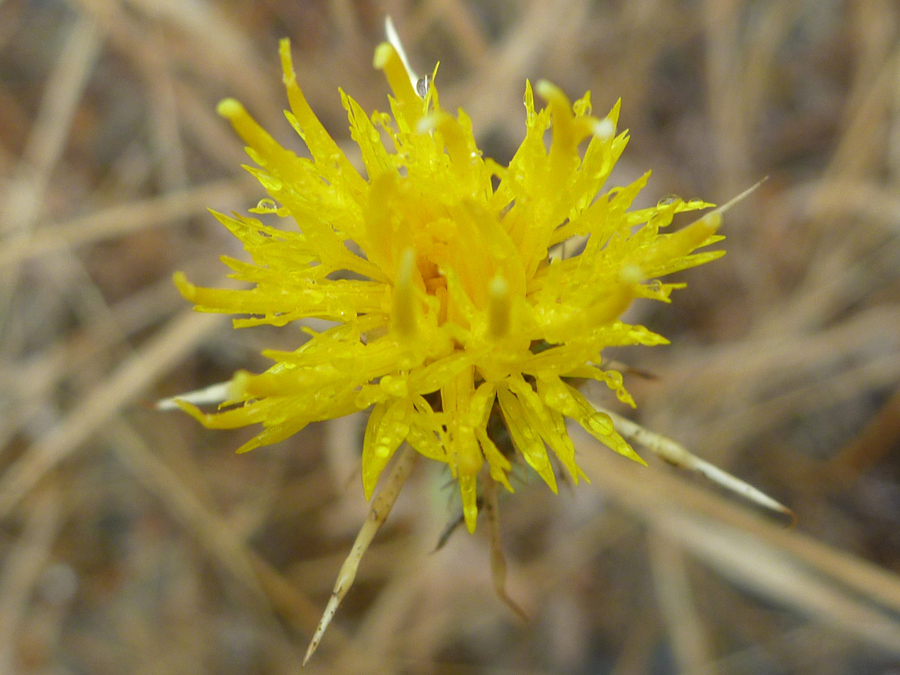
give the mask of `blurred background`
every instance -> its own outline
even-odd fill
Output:
[[[524,624],[492,594],[486,531],[458,532],[436,553],[438,537],[458,512],[448,477],[423,461],[368,554],[308,673],[758,674],[900,674],[900,194],[900,7],[892,0],[558,0],[384,0],[5,0],[0,12],[0,674],[294,674],[366,510],[358,470],[363,417],[311,427],[283,444],[238,456],[232,451],[254,431],[209,432],[184,415],[153,410],[155,400],[225,380],[238,368],[263,369],[262,348],[294,349],[302,338],[298,327],[231,330],[228,318],[193,313],[170,282],[176,269],[200,283],[216,284],[226,272],[219,255],[241,255],[235,241],[205,209],[245,211],[265,194],[242,169],[242,145],[214,111],[220,97],[235,96],[288,148],[303,148],[286,122],[276,42],[290,36],[299,82],[325,125],[354,159],[338,85],[368,109],[387,109],[387,85],[370,64],[389,12],[419,73],[441,63],[437,82],[444,108],[466,107],[485,155],[507,162],[524,135],[523,80],[551,79],[575,99],[590,88],[596,115],[623,99],[620,127],[633,137],[611,183],[623,184],[652,169],[645,205],[671,194],[723,202],[767,175],[768,181],[726,217],[726,258],[680,275],[688,284],[671,306],[637,305],[629,317],[672,339],[670,347],[622,349],[613,356],[652,376],[626,375],[639,407],[625,414],[770,493],[798,513],[798,525],[785,530],[710,487],[653,460],[645,470],[579,436],[580,461],[593,481],[553,495],[544,485],[522,485],[500,504],[511,595],[532,617]],[[599,403],[615,407],[608,394],[588,390]]]

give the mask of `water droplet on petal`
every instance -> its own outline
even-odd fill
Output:
[[[660,208],[670,205],[680,200],[680,196],[679,198],[678,195],[670,194],[661,198],[657,203],[657,207]]]
[[[401,377],[386,375],[380,381],[380,385],[383,391],[392,396],[400,397],[404,397],[408,396],[408,385],[407,380]]]
[[[430,76],[426,74],[422,77],[416,82],[416,91],[419,96],[424,99],[429,91],[430,85]]]
[[[589,416],[587,420],[588,424],[592,430],[601,435],[606,436],[612,435],[614,432],[614,427],[611,418],[607,414],[598,412]]]
[[[261,213],[276,213],[278,209],[277,205],[275,201],[271,199],[261,199],[258,203],[256,207],[255,211]]]

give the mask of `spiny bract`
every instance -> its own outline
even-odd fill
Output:
[[[464,518],[471,532],[477,517],[477,478],[486,460],[491,477],[509,489],[510,450],[501,451],[487,424],[493,416],[504,421],[513,447],[555,492],[556,478],[548,447],[576,482],[582,476],[564,423],[567,416],[615,451],[641,462],[605,414],[596,412],[571,381],[591,378],[607,384],[623,402],[633,404],[618,372],[600,367],[601,352],[606,346],[663,344],[667,340],[645,328],[618,320],[636,297],[667,301],[676,284],[662,284],[656,278],[718,258],[723,252],[692,253],[719,240],[717,212],[671,234],[660,234],[676,213],[712,206],[704,202],[668,198],[652,208],[628,210],[649,174],[624,187],[599,192],[628,141],[627,132],[616,133],[619,103],[603,118],[592,117],[589,93],[572,105],[562,90],[543,80],[535,88],[547,107],[536,111],[531,85],[525,84],[526,138],[507,167],[481,156],[466,113],[449,114],[441,108],[434,85],[420,96],[400,55],[388,42],[378,46],[374,61],[392,87],[391,113],[368,113],[341,91],[353,139],[359,146],[366,175],[357,171],[312,111],[297,84],[287,40],[280,50],[290,110],[285,115],[309,148],[311,160],[284,149],[232,98],[218,107],[244,141],[256,168],[247,167],[270,194],[254,211],[294,221],[279,229],[251,217],[215,215],[243,244],[253,262],[223,257],[236,279],[254,284],[247,290],[200,289],[176,273],[178,290],[201,311],[240,314],[234,326],[277,325],[311,317],[336,324],[312,336],[294,352],[264,351],[275,364],[263,374],[236,373],[220,412],[207,414],[185,400],[178,403],[207,427],[231,428],[260,423],[263,429],[242,451],[283,440],[311,423],[371,408],[362,454],[362,478],[367,499],[394,452],[405,441],[424,456],[448,465],[461,490]]]

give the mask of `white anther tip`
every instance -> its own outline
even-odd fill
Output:
[[[603,119],[596,121],[592,130],[594,136],[603,140],[611,138],[615,135],[616,131],[615,124],[608,118],[603,118]]]

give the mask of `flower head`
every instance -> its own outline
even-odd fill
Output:
[[[624,187],[600,192],[627,143],[627,132],[616,133],[619,103],[603,118],[593,116],[589,93],[573,104],[558,87],[541,80],[534,89],[547,106],[536,110],[532,87],[525,83],[526,131],[524,141],[507,167],[481,156],[467,114],[443,111],[435,86],[417,88],[398,50],[386,42],[377,48],[373,65],[384,72],[392,90],[391,113],[366,114],[352,98],[341,92],[353,139],[360,149],[365,172],[360,174],[315,116],[297,84],[287,40],[281,43],[281,58],[290,108],[287,118],[308,147],[311,158],[300,157],[277,143],[236,100],[226,99],[218,107],[244,141],[256,167],[248,167],[270,195],[251,212],[274,214],[289,221],[278,228],[251,217],[216,215],[243,244],[253,262],[224,258],[236,279],[254,284],[247,290],[202,289],[176,273],[178,290],[201,311],[239,314],[234,326],[279,325],[310,317],[334,322],[293,351],[264,351],[275,364],[262,374],[236,373],[221,411],[208,414],[183,400],[180,405],[208,427],[229,428],[262,423],[262,431],[240,449],[244,451],[285,439],[309,424],[372,408],[364,439],[361,474],[367,499],[394,452],[404,441],[426,457],[447,464],[461,491],[465,523],[474,531],[477,514],[477,478],[486,463],[491,479],[512,490],[508,477],[513,450],[556,491],[555,457],[576,482],[583,476],[564,422],[570,417],[614,451],[642,462],[604,414],[595,411],[572,382],[588,378],[605,383],[622,401],[634,405],[619,373],[601,366],[601,352],[607,346],[665,344],[665,338],[619,319],[636,297],[665,301],[679,284],[661,283],[657,278],[718,258],[723,252],[693,252],[719,240],[717,212],[673,233],[662,233],[675,214],[712,205],[670,197],[651,208],[628,210],[650,174]],[[511,443],[495,431],[501,419]]]

